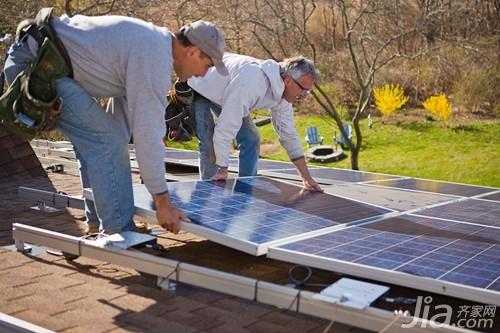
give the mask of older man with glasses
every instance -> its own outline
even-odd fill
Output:
[[[323,191],[311,176],[306,164],[300,140],[295,128],[293,116],[293,105],[307,97],[318,78],[319,74],[312,61],[302,56],[293,57],[279,62],[272,60],[261,60],[239,54],[225,53],[223,61],[229,72],[229,76],[223,76],[211,69],[204,77],[193,77],[187,82],[196,93],[192,108],[195,118],[197,135],[199,140],[200,158],[200,179],[224,180],[228,175],[228,164],[232,140],[236,138],[239,150],[239,177],[256,175],[260,149],[260,135],[249,113],[257,109],[270,109],[272,124],[279,137],[280,143],[284,147],[302,179],[304,188],[313,191]],[[215,126],[212,113],[219,117]]]

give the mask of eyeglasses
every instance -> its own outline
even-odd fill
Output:
[[[301,97],[305,97],[311,93],[312,88],[310,89],[308,89],[304,87],[296,80],[292,77],[290,76],[294,83],[302,89],[302,93],[300,95]]]

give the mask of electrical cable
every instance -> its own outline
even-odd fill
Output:
[[[312,270],[309,266],[301,265],[295,265],[290,268],[288,272],[288,276],[289,280],[293,283],[295,289],[296,288],[297,289],[304,286],[313,287],[326,287],[330,284],[309,283],[306,282],[312,277]],[[300,268],[304,269],[306,273],[305,275],[306,276],[301,279],[295,277],[294,275],[297,271]]]
[[[334,306],[334,307],[331,320],[324,330],[323,329],[323,333],[327,333],[330,330],[334,323],[336,319],[337,307],[338,306]],[[333,303],[336,304],[336,303],[337,302]]]
[[[309,283],[306,282],[312,277],[312,270],[309,266],[301,265],[295,265],[290,268],[288,272],[288,276],[289,280],[293,283],[296,289],[307,286],[310,287],[326,287],[331,284]],[[336,318],[337,306],[334,306],[333,312],[331,320],[323,332],[324,333],[328,332],[331,328],[335,322]],[[287,310],[290,310],[297,299],[297,312],[299,308],[300,294],[300,289]],[[305,276],[301,279],[296,277],[295,275],[298,269],[303,269],[305,272]],[[333,302],[332,304],[336,305],[338,302]]]
[[[300,298],[302,290],[299,289],[298,293],[295,296],[292,300],[292,301],[288,307],[287,307],[285,311],[290,311],[297,300],[296,312],[299,312],[300,300]]]

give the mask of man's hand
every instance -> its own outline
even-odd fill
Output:
[[[311,191],[323,192],[323,189],[318,185],[314,179],[310,178],[311,179],[304,179],[302,180],[303,184],[303,188],[306,190]]]
[[[176,234],[180,231],[180,219],[189,222],[191,221],[189,219],[183,211],[175,207],[171,202],[169,196],[165,193],[166,194],[155,195],[153,196],[156,208],[156,214],[159,225],[167,230]]]
[[[312,177],[310,174],[306,164],[305,159],[306,158],[303,157],[293,160],[293,162],[299,174],[302,179],[304,189],[310,191],[314,191],[323,192],[323,190],[316,182]]]
[[[228,168],[226,167],[219,167],[219,169],[218,171],[211,179],[215,181],[226,180],[228,176]]]

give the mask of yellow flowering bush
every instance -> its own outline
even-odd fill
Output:
[[[452,109],[448,102],[448,100],[445,94],[443,94],[436,96],[431,96],[425,101],[423,103],[424,108],[430,112],[437,117],[444,120],[449,119],[452,113]]]
[[[399,109],[408,101],[408,97],[404,95],[404,90],[398,85],[386,84],[381,87],[375,87],[373,90],[375,100],[376,108],[385,116],[390,116]]]

